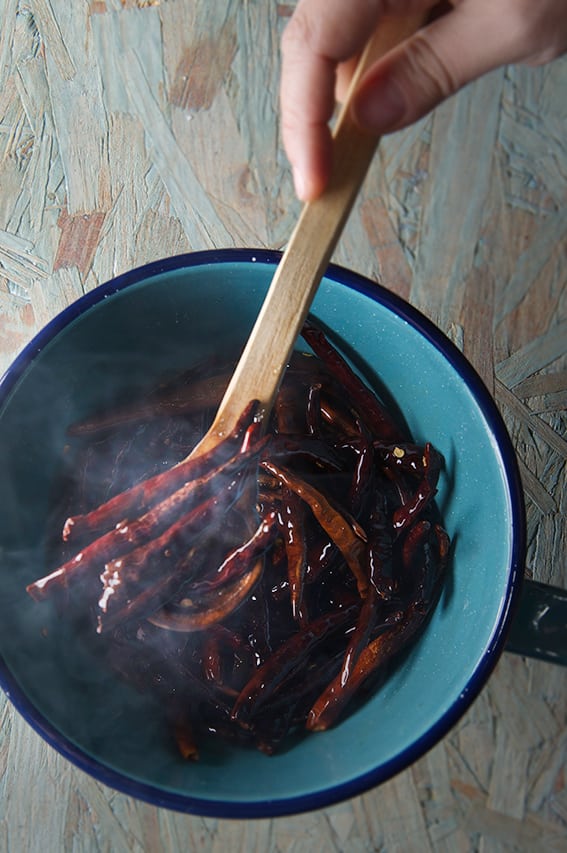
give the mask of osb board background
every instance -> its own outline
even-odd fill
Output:
[[[294,4],[261,0],[0,0],[0,372],[49,319],[81,294],[124,270],[165,255],[204,248],[245,245],[279,248],[284,245],[298,212],[278,134],[279,37]],[[336,260],[385,284],[429,315],[467,354],[494,393],[517,447],[526,491],[529,542],[528,573],[544,581],[566,585],[566,514],[567,288],[567,60],[540,69],[510,68],[497,71],[465,90],[418,125],[385,141],[336,254]],[[377,790],[326,810],[292,818],[245,822],[204,819],[167,812],[134,801],[91,780],[44,745],[3,698],[0,737],[0,851],[290,851],[567,851],[567,672],[554,666],[505,655],[484,692],[445,740],[411,768]]]

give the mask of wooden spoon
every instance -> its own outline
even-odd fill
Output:
[[[423,22],[423,16],[404,18],[389,18],[384,20],[368,44],[360,60],[333,134],[333,170],[327,188],[316,200],[305,204],[287,247],[278,266],[260,312],[211,426],[190,456],[213,449],[223,437],[235,427],[238,419],[251,400],[259,400],[261,416],[266,419],[271,409],[290,356],[314,297],[373,157],[379,139],[363,131],[355,124],[350,115],[351,96],[361,76],[375,60],[415,32]]]

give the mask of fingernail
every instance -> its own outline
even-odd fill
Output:
[[[383,133],[399,124],[403,118],[406,110],[406,105],[401,92],[396,84],[392,81],[383,81],[379,88],[367,88],[361,92],[354,102],[353,108],[356,121],[363,127],[375,133]]]
[[[303,174],[300,170],[296,168],[293,172],[293,179],[295,191],[297,196],[299,200],[304,201],[305,199],[306,187],[306,183]]]

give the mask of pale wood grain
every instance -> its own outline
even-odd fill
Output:
[[[305,204],[275,273],[257,318],[211,426],[192,455],[210,450],[235,428],[242,413],[253,399],[260,405],[257,416],[267,419],[297,338],[303,326],[315,295],[373,159],[378,139],[358,128],[351,115],[351,94],[373,62],[417,30],[422,20],[421,15],[406,19],[393,19],[371,37],[357,65],[351,85],[333,132],[333,167],[328,183],[320,197]]]
[[[503,73],[497,71],[480,81],[474,90],[465,90],[459,98],[449,100],[439,108],[433,120],[429,176],[421,211],[420,244],[415,266],[411,294],[411,299],[444,326],[458,319],[462,306],[463,284],[471,273],[478,250],[477,239],[493,177],[492,158],[497,133],[499,85]],[[433,310],[432,295],[435,291],[443,296]],[[458,134],[459,144],[447,144],[448,140],[455,139]],[[464,199],[465,187],[474,188]]]
[[[84,2],[0,0],[0,373],[53,314],[85,291],[139,263],[195,248],[232,245],[284,246],[299,212],[279,138],[278,113],[279,38],[294,4],[249,0],[91,0]],[[528,573],[545,582],[567,585],[567,490],[565,480],[565,411],[554,408],[553,394],[566,390],[567,355],[559,333],[567,321],[565,275],[567,223],[567,61],[563,59],[546,68],[509,68],[473,85],[417,125],[385,139],[333,257],[409,297],[461,345],[489,386],[501,382],[500,405],[528,477]],[[0,850],[10,853],[209,851],[345,852],[567,850],[567,677],[556,666],[504,656],[477,701],[441,744],[400,777],[363,796],[312,814],[255,822],[206,819],[161,810],[116,793],[69,765],[34,733],[4,697],[0,697]],[[104,216],[88,254],[70,240],[70,216]],[[136,64],[124,68],[126,51]]]

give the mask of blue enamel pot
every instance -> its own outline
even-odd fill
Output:
[[[272,756],[234,746],[207,748],[198,762],[185,762],[173,751],[163,723],[143,698],[90,657],[49,604],[36,604],[25,592],[26,585],[45,572],[45,540],[53,494],[53,482],[65,448],[67,426],[127,389],[146,386],[167,371],[182,369],[241,347],[253,325],[280,254],[261,250],[223,250],[174,257],[131,271],[93,290],[61,313],[22,351],[0,382],[0,680],[12,703],[51,746],[88,773],[113,788],[156,805],[203,815],[244,818],[276,816],[318,808],[361,793],[387,780],[419,758],[448,732],[481,691],[507,642],[520,652],[554,656],[533,633],[533,620],[527,610],[558,591],[523,586],[525,528],[522,490],[513,448],[495,404],[472,367],[447,338],[414,308],[371,281],[333,265],[327,270],[311,310],[330,332],[334,343],[368,379],[396,402],[417,442],[431,441],[446,460],[436,499],[453,543],[450,568],[440,599],[423,634],[376,693],[333,729],[301,739]]]

